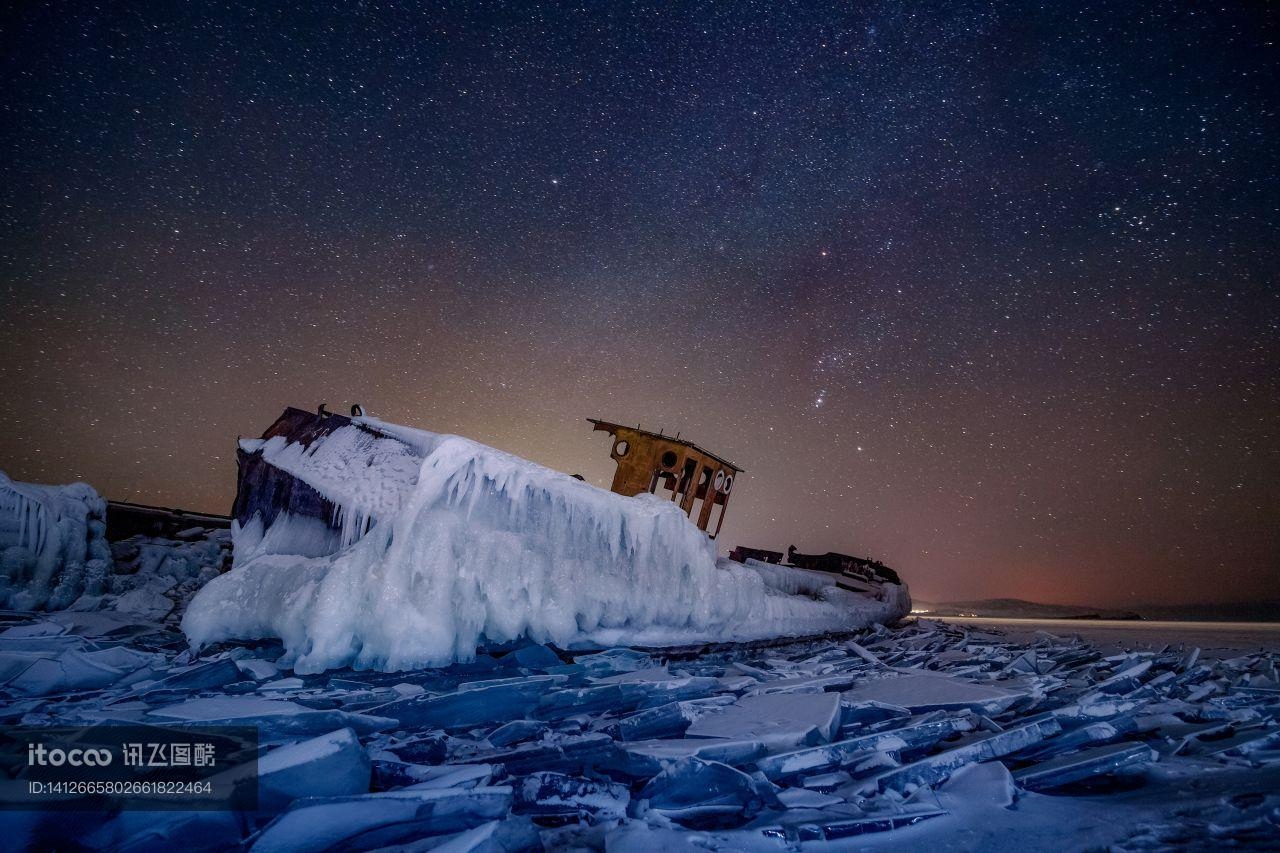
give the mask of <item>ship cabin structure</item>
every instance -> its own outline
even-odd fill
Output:
[[[594,430],[608,432],[613,439],[611,458],[618,464],[610,490],[629,497],[646,492],[668,498],[677,503],[696,525],[713,539],[719,534],[732,490],[743,469],[692,442],[663,434],[596,419],[588,419]]]

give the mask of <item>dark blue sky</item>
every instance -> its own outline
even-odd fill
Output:
[[[1260,4],[1080,4],[752,4],[280,4],[266,11],[219,4],[24,4],[0,20],[0,418],[0,467],[15,477],[56,482],[83,476],[111,497],[224,510],[231,504],[234,436],[260,432],[284,406],[360,400],[374,413],[431,429],[460,432],[603,484],[610,476],[607,448],[581,419],[592,416],[677,430],[746,467],[721,542],[873,554],[900,569],[919,598],[1019,597],[1112,604],[1280,595],[1280,331],[1275,16]]]

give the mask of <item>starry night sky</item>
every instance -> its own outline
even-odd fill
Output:
[[[1103,605],[1280,597],[1280,216],[1275,15],[1259,3],[961,3],[346,4],[24,3],[0,17],[0,463],[14,478],[59,483],[82,477],[112,498],[227,512],[234,492],[234,438],[259,434],[287,404],[343,410],[353,400],[386,419],[469,436],[606,486],[612,474],[607,438],[584,423],[591,416],[679,432],[744,467],[719,543],[873,555],[900,570],[918,599],[1006,597]]]

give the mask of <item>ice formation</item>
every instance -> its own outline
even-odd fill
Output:
[[[138,812],[99,808],[75,815],[0,810],[0,830],[13,849],[420,849],[501,852],[553,850],[802,850],[894,847],[980,850],[1274,849],[1280,818],[1279,632],[1270,629],[1270,652],[1175,649],[1153,628],[1154,647],[1109,653],[1078,640],[1042,634],[1028,645],[994,634],[925,622],[848,637],[668,654],[627,649],[569,654],[530,644],[443,668],[393,675],[348,670],[281,679],[277,643],[223,648],[193,659],[172,627],[152,625],[132,637],[111,613],[63,613],[7,617],[0,634],[0,711],[27,724],[66,725],[104,722],[253,725],[263,749],[254,765],[236,755],[217,772],[230,781],[258,776],[257,810],[237,812]]]
[[[50,486],[16,482],[0,470],[0,607],[17,610],[64,609],[86,592],[101,591],[111,566],[111,554],[105,539],[105,501],[86,483],[76,483],[65,486]]]
[[[303,483],[334,508],[330,524],[288,513],[259,512],[235,528],[235,568],[210,582],[192,601],[181,626],[194,647],[235,638],[280,637],[295,671],[305,674],[341,667],[403,670],[471,659],[480,645],[524,638],[561,645],[666,645],[812,635],[894,621],[910,609],[905,587],[887,584],[879,599],[838,588],[834,575],[717,559],[713,545],[674,504],[651,496],[623,497],[464,438],[420,431],[361,417],[306,445],[280,437],[242,442],[241,449]]]

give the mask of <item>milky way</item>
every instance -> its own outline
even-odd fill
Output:
[[[1275,18],[1258,4],[1192,5],[1113,3],[778,4],[726,2],[694,5],[280,4],[258,11],[220,3],[23,4],[0,21],[0,420],[0,467],[20,480],[87,480],[111,497],[226,512],[234,490],[234,437],[260,433],[284,406],[359,403],[384,418],[469,436],[607,486],[609,445],[584,422],[588,416],[679,432],[745,467],[719,544],[867,554],[898,568],[921,599],[1010,597],[1107,605],[1280,596],[1280,335]]]

